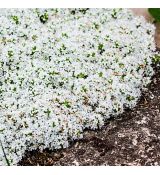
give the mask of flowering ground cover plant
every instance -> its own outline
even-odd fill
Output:
[[[154,34],[154,26],[148,23],[141,17],[136,17],[129,11],[125,9],[5,9],[1,9],[0,14],[0,121],[0,138],[1,142],[0,151],[0,165],[6,165],[8,160],[9,165],[15,165],[20,161],[26,150],[38,149],[42,150],[46,148],[53,149],[57,149],[67,147],[70,140],[78,139],[83,137],[82,131],[86,128],[95,129],[101,127],[106,119],[119,114],[123,112],[125,108],[131,108],[135,106],[137,101],[141,95],[141,91],[148,84],[153,73],[151,65],[155,53]]]

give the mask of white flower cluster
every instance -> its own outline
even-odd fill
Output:
[[[0,147],[0,165],[6,165],[6,160],[4,157],[4,152],[10,164],[15,165],[20,161],[26,150],[38,149],[42,150],[46,148],[53,149],[57,149],[68,146],[68,142],[82,137],[83,130],[87,128],[96,129],[104,124],[105,119],[115,116],[123,112],[124,109],[134,107],[141,94],[141,90],[148,84],[153,73],[151,62],[155,50],[154,37],[154,26],[145,22],[142,17],[136,17],[129,11],[125,9],[1,9],[0,12],[0,115],[0,140],[4,148]]]

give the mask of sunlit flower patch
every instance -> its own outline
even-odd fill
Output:
[[[0,140],[2,144],[0,146],[0,165],[7,165],[6,157],[10,165],[15,165],[20,161],[26,150],[38,149],[42,150],[46,148],[53,149],[68,147],[69,141],[81,138],[83,137],[83,130],[87,128],[93,129],[100,128],[104,123],[104,121],[112,116],[116,116],[124,111],[125,108],[131,108],[135,106],[139,98],[144,87],[148,84],[153,73],[151,62],[155,52],[154,35],[154,26],[145,22],[142,17],[136,17],[129,11],[125,9],[1,9],[0,12],[0,115]]]

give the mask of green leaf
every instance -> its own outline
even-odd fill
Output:
[[[32,49],[31,56],[32,54],[33,56],[36,51],[36,47],[35,45]]]
[[[87,92],[87,88],[84,86],[82,86],[82,92]]]
[[[83,78],[85,79],[89,76],[83,73],[81,73],[77,75],[77,78]]]
[[[160,8],[149,8],[148,10],[151,15],[155,20],[156,22],[160,22]]]
[[[71,106],[70,104],[69,101],[66,100],[62,103],[65,107],[70,108]]]
[[[11,16],[12,20],[17,24],[19,24],[19,20],[17,16]]]
[[[43,112],[46,114],[47,114],[48,118],[49,117],[51,112],[48,108],[47,110]]]
[[[125,98],[129,101],[131,101],[135,99],[135,97],[129,95]]]
[[[52,127],[55,127],[56,125],[54,121],[52,124]]]
[[[48,14],[46,13],[44,13],[44,14],[40,16],[40,20],[43,24],[47,22],[49,18]]]
[[[157,54],[152,58],[153,62],[153,63],[157,64],[160,63],[160,55],[157,55]]]
[[[54,76],[55,75],[59,75],[61,73],[54,71],[52,71],[47,74]]]
[[[103,76],[103,73],[101,72],[98,73],[100,78],[101,77]]]
[[[4,131],[6,129],[0,129],[0,133]]]
[[[10,59],[14,54],[13,51],[8,51],[8,55]]]

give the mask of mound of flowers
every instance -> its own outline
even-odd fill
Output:
[[[123,112],[125,108],[131,108],[135,106],[139,98],[144,87],[148,84],[153,73],[151,65],[155,50],[154,37],[154,26],[145,22],[142,17],[136,17],[129,11],[125,9],[1,9],[0,12],[0,115],[0,165],[15,165],[20,161],[26,150],[38,149],[42,150],[46,148],[53,149],[66,148],[71,140],[79,139],[83,137],[83,130],[87,128],[94,129],[101,127],[106,119],[119,114]]]

